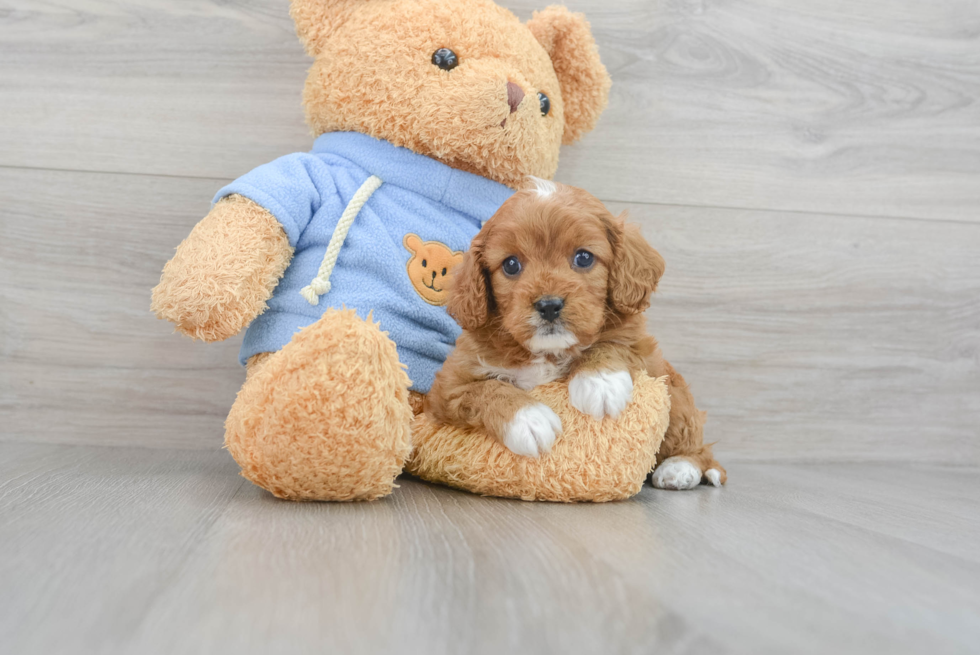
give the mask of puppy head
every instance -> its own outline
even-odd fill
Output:
[[[538,180],[535,188],[516,193],[480,231],[456,272],[446,309],[465,330],[502,329],[532,353],[557,353],[594,344],[610,316],[644,312],[664,270],[664,259],[643,239],[638,228],[610,214],[600,201],[581,189]]]

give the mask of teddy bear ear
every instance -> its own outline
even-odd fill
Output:
[[[567,145],[575,142],[594,128],[601,114],[607,105],[611,79],[599,56],[598,49],[585,16],[578,13],[573,13],[563,6],[554,5],[535,13],[527,24],[533,35],[549,54],[560,84],[565,116],[565,129],[562,142]]]
[[[403,240],[403,246],[414,255],[422,248],[423,244],[420,238],[414,234],[406,234]]]
[[[315,57],[321,52],[326,39],[347,21],[359,6],[367,4],[367,0],[291,0],[290,7],[290,14],[294,21],[298,35],[308,54]]]

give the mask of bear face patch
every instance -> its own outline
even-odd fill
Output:
[[[452,269],[463,261],[463,252],[454,251],[444,244],[436,241],[423,242],[419,236],[414,234],[407,234],[403,240],[403,245],[412,255],[406,266],[408,276],[417,293],[428,303],[435,306],[444,306],[447,301],[447,287],[452,278]]]

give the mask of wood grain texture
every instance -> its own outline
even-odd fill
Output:
[[[0,608],[0,640],[6,653],[91,653],[124,652],[162,590],[183,567],[187,556],[202,542],[235,493],[244,483],[227,453],[212,451],[155,451],[139,449],[86,448],[0,443]]]
[[[817,2],[804,0],[568,0],[571,9],[587,12],[615,83],[610,108],[596,132],[564,153],[559,178],[591,190],[602,198],[623,201],[949,219],[977,222],[980,190],[980,3],[976,0]],[[308,62],[294,34],[285,0],[115,2],[108,0],[7,0],[0,9],[0,60],[13,63],[0,68],[0,116],[0,165],[230,178],[281,155],[311,147],[299,102]],[[503,3],[524,18],[547,2],[514,0]]]
[[[667,269],[650,313],[650,327],[670,360],[689,380],[699,406],[709,412],[705,440],[719,442],[717,452],[739,456],[828,460],[922,460],[940,463],[980,463],[980,257],[980,225],[788,213],[610,204],[613,210],[627,210],[666,259]]]
[[[237,360],[240,337],[211,346],[176,335],[170,325],[155,318],[149,311],[150,293],[174,248],[207,212],[211,196],[222,185],[221,181],[39,171],[7,170],[0,178],[0,203],[5,207],[0,227],[0,434],[2,438],[111,444],[213,448],[221,444],[223,420],[245,375]]]
[[[514,653],[970,653],[980,635],[980,559],[976,555],[978,470],[885,465],[738,465],[727,488],[665,493],[648,487],[632,501],[599,506],[559,506],[482,498],[406,479],[390,498],[369,505],[281,503],[237,477],[235,465],[225,453],[0,443],[0,638],[7,650],[21,654],[133,652],[145,653],[203,652]]]
[[[706,438],[716,442],[720,460],[918,460],[942,463],[980,463],[980,257],[980,224],[805,215],[788,213],[612,204],[613,211],[628,210],[667,261],[667,272],[650,313],[650,325],[669,358],[691,382],[699,405],[710,412]],[[237,363],[238,338],[214,346],[191,342],[148,313],[149,293],[171,251],[203,214],[221,181],[12,169],[0,178],[0,205],[6,209],[0,229],[0,411],[3,438],[79,443],[213,448],[221,443],[223,420],[245,375]]]

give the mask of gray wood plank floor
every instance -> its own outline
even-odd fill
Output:
[[[839,465],[744,464],[733,467],[728,488],[666,493],[648,487],[632,501],[600,506],[557,506],[482,498],[406,479],[390,498],[373,504],[297,504],[278,501],[242,480],[228,454],[217,451],[90,447],[0,443],[0,642],[9,653],[266,653],[270,652],[417,653],[974,653],[980,634],[979,470],[904,465]]]

